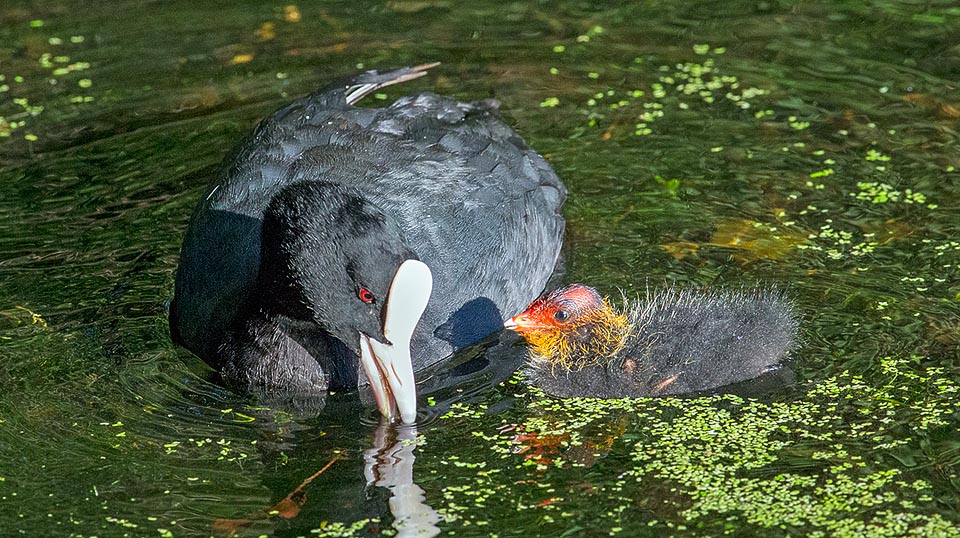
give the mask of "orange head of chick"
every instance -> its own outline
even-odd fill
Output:
[[[576,370],[614,357],[623,347],[629,335],[629,328],[626,316],[616,310],[593,288],[580,284],[574,284],[546,294],[529,304],[524,311],[504,323],[505,327],[521,334],[531,346],[535,360],[548,362],[553,366]]]

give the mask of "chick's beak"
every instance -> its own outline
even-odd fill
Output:
[[[392,282],[385,307],[383,327],[384,342],[360,333],[361,365],[368,379],[380,413],[390,421],[399,416],[403,423],[415,423],[417,406],[415,381],[410,350],[410,341],[415,328],[425,309],[432,291],[432,274],[425,264],[417,260],[406,260],[399,268]]]
[[[521,334],[527,332],[542,329],[547,329],[551,327],[540,322],[531,314],[530,310],[528,310],[515,316],[504,322],[504,328],[517,332]]]

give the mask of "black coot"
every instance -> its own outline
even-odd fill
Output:
[[[368,71],[285,106],[264,120],[225,162],[193,214],[182,248],[170,318],[172,338],[205,360],[234,385],[308,395],[358,386],[358,363],[365,372],[383,415],[412,422],[417,414],[413,373],[502,328],[503,320],[539,294],[554,269],[565,225],[560,212],[567,191],[547,163],[501,120],[494,99],[467,103],[428,93],[401,98],[386,108],[357,108],[352,105],[374,90],[424,75],[429,65],[383,72]]]
[[[767,290],[741,291],[719,290],[713,291],[665,290],[649,293],[646,299],[617,309],[591,287],[575,284],[546,294],[505,323],[506,327],[522,334],[532,347],[527,372],[530,382],[556,396],[611,398],[660,396],[707,390],[754,378],[777,368],[796,343],[798,320],[793,305],[780,293]]]

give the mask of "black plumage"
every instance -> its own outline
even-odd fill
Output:
[[[226,161],[196,209],[185,236],[170,319],[173,340],[197,354],[235,384],[313,393],[331,388],[357,387],[358,332],[387,343],[382,331],[383,305],[398,267],[404,260],[419,259],[433,272],[433,293],[410,343],[415,371],[435,362],[501,328],[503,319],[535,297],[544,287],[559,254],[564,225],[560,210],[567,192],[548,164],[500,119],[494,99],[467,103],[429,93],[400,98],[386,108],[356,108],[352,104],[375,89],[422,75],[426,66],[383,72],[366,72],[291,103],[266,118]],[[357,301],[360,288],[371,294],[372,302]]]
[[[740,291],[721,290],[713,291],[665,290],[653,291],[632,304],[625,299],[622,309],[613,307],[590,287],[575,285],[554,292],[531,304],[529,309],[506,324],[526,336],[533,346],[525,377],[533,384],[556,396],[611,398],[658,396],[703,391],[754,378],[777,368],[796,344],[798,320],[794,307],[782,293],[766,290]]]

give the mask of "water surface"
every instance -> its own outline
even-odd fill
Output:
[[[960,300],[960,93],[960,10],[950,2],[643,2],[629,7],[595,6],[585,2],[328,2],[307,5],[264,2],[10,2],[0,5],[0,447],[0,527],[7,536],[342,536],[422,532],[464,535],[636,536],[957,535],[959,496]],[[336,395],[319,417],[266,406],[220,387],[202,362],[169,342],[165,318],[183,233],[194,205],[221,159],[263,115],[342,74],[440,60],[432,74],[369,99],[372,107],[409,92],[434,91],[465,99],[498,98],[506,120],[549,160],[570,188],[565,282],[585,281],[612,295],[642,293],[649,287],[776,286],[790,291],[803,317],[802,344],[784,377],[716,397],[606,402],[553,400],[511,378],[524,352],[502,334],[458,356],[451,368],[423,375],[422,418],[415,429],[378,427],[375,411],[352,394]]]

